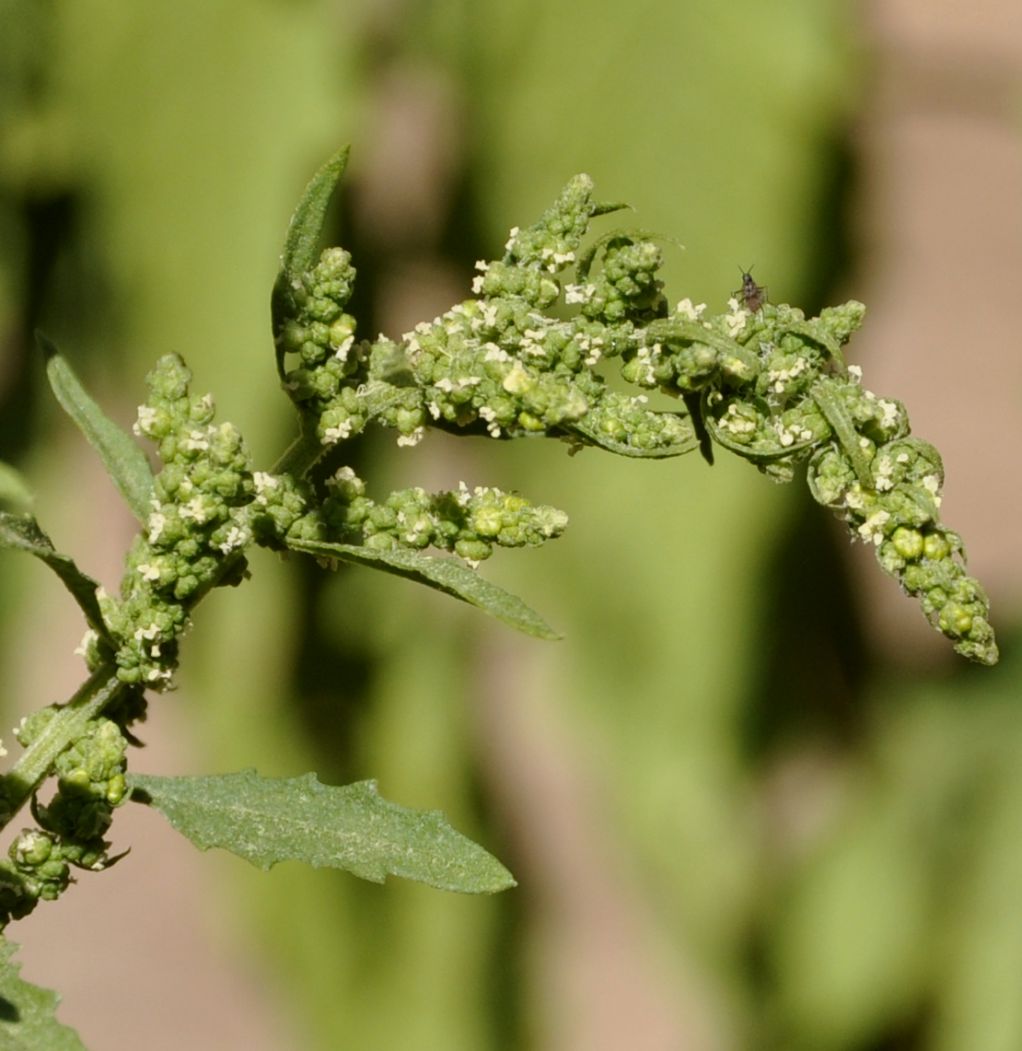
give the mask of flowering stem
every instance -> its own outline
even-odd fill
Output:
[[[5,827],[49,774],[57,757],[70,744],[82,737],[87,722],[97,717],[114,700],[125,686],[117,677],[113,666],[108,664],[100,667],[88,678],[65,705],[57,709],[54,718],[46,725],[3,779],[3,810],[0,814],[0,829]]]

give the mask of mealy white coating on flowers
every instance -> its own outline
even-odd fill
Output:
[[[893,476],[895,464],[889,455],[879,455],[876,460],[873,467],[876,489],[880,492],[885,492],[891,490],[894,485]]]
[[[154,510],[150,514],[147,520],[148,539],[150,543],[157,543],[166,525],[166,517],[161,510]]]
[[[132,428],[134,433],[138,436],[142,436],[148,433],[155,421],[156,417],[156,410],[148,405],[139,405],[137,412],[137,419]]]
[[[210,510],[206,502],[202,496],[196,496],[187,503],[183,505],[179,508],[179,513],[181,517],[202,524],[209,520],[210,514]]]
[[[584,285],[567,283],[564,288],[564,298],[566,305],[576,305],[585,303],[591,300],[597,290],[595,285],[590,283]]]
[[[238,525],[232,525],[228,530],[226,537],[220,542],[213,545],[223,554],[229,554],[234,551],[245,547],[252,539],[251,531],[244,528]]]
[[[751,313],[742,306],[736,298],[732,297],[728,301],[728,312],[724,318],[727,334],[732,338],[737,337],[745,328],[747,320],[751,317]]]
[[[425,428],[422,426],[418,426],[413,431],[406,435],[399,435],[395,443],[400,447],[412,447],[417,445],[422,441],[425,436]]]
[[[941,505],[942,499],[940,492],[941,485],[940,478],[934,474],[923,476],[919,484],[931,494],[937,507]]]
[[[354,336],[347,336],[341,343],[336,346],[334,353],[334,357],[341,362],[347,361],[348,356],[355,343]]]
[[[348,438],[352,435],[353,424],[349,419],[339,424],[324,430],[321,439],[323,445],[331,445]]]
[[[98,633],[93,629],[89,627],[85,632],[77,647],[73,651],[74,655],[84,657],[89,651],[91,647],[95,645],[98,640]]]
[[[182,448],[191,451],[204,451],[209,449],[209,440],[206,433],[198,430],[193,430],[182,442]]]
[[[799,377],[810,371],[811,367],[809,361],[805,358],[797,358],[789,367],[781,369],[772,369],[767,371],[766,376],[768,382],[776,393],[782,393],[790,381]]]
[[[257,471],[253,473],[253,483],[257,494],[261,496],[269,491],[279,488],[280,484],[280,479],[270,473]]]
[[[881,509],[872,513],[857,529],[859,536],[875,545],[879,545],[884,537],[884,528],[891,519],[891,515],[888,511]]]
[[[675,314],[688,320],[696,321],[700,319],[705,312],[707,304],[703,302],[695,306],[689,297],[686,297],[677,303],[675,310]]]

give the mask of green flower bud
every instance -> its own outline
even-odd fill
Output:
[[[898,527],[891,536],[891,540],[899,555],[906,560],[914,561],[923,555],[925,544],[924,538],[918,530],[902,527]]]

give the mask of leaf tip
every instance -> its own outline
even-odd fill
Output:
[[[43,333],[41,329],[34,329],[34,335],[35,341],[38,348],[43,354],[47,362],[53,358],[58,356],[59,352],[55,344]]]

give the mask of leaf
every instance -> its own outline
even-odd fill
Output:
[[[150,511],[150,497],[153,485],[153,475],[144,452],[129,434],[108,418],[86,391],[66,360],[45,336],[36,332],[37,343],[46,357],[47,378],[58,401],[102,459],[107,471],[137,519],[144,524]]]
[[[495,858],[453,829],[439,811],[423,812],[401,807],[379,797],[375,781],[365,781],[341,787],[322,785],[313,773],[290,779],[266,778],[251,770],[231,774],[201,777],[128,776],[133,799],[153,806],[201,850],[219,846],[266,870],[280,861],[295,860],[317,867],[339,868],[381,884],[388,874],[416,880],[440,889],[469,893],[494,893],[516,885],[511,875]]]
[[[586,443],[615,454],[632,458],[658,459],[675,457],[686,454],[698,447],[699,442],[694,429],[690,437],[679,443],[650,448],[638,448],[630,445],[625,441],[618,441],[602,433],[583,418],[563,427],[567,433],[576,435]]]
[[[320,168],[307,185],[290,221],[283,254],[281,270],[289,274],[301,274],[312,268],[316,261],[326,215],[331,197],[346,168],[349,154],[349,146],[343,146]]]
[[[56,551],[51,541],[31,515],[15,515],[0,511],[0,548],[9,548],[28,552],[45,563],[56,573],[82,610],[89,625],[103,638],[108,638],[108,630],[103,619],[96,594],[98,583],[79,569],[70,557]]]
[[[12,466],[0,460],[0,501],[26,510],[33,502],[33,497],[31,491],[22,475]]]
[[[272,330],[276,338],[287,319],[295,315],[291,284],[315,264],[331,197],[347,166],[349,146],[340,149],[320,168],[307,185],[291,218],[281,260],[281,266],[273,286],[271,297],[271,318]],[[279,377],[284,378],[283,350],[277,345],[277,365]]]
[[[25,982],[19,977],[20,965],[12,962],[17,945],[0,937],[0,1046],[6,1051],[87,1051],[75,1030],[60,1023],[54,1015],[60,998],[57,993]]]
[[[519,598],[482,577],[462,562],[452,558],[440,558],[404,548],[384,551],[360,546],[308,540],[288,539],[287,544],[290,549],[324,558],[336,559],[377,569],[421,583],[472,604],[519,631],[534,637],[555,640],[561,638],[540,616]]]

